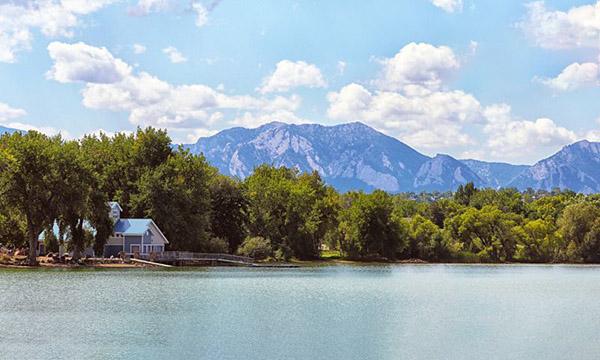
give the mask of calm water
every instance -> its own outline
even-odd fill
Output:
[[[120,270],[86,271],[0,270],[0,358],[31,359],[85,358],[98,359],[354,359],[600,359],[600,268],[551,266],[435,266],[337,266],[295,269],[259,269],[217,268],[186,270]]]

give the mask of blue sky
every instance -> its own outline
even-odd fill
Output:
[[[403,141],[426,154],[446,153],[459,157],[529,163],[549,155],[566,144],[583,139],[600,140],[600,1],[549,1],[541,2],[464,0],[348,1],[286,1],[68,0],[7,0],[0,2],[0,125],[62,134],[70,139],[92,132],[132,131],[138,126],[166,127],[175,142],[190,142],[232,126],[254,127],[270,121],[333,124],[359,120]]]

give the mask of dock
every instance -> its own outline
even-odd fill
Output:
[[[151,257],[147,255],[140,254],[139,260],[150,261],[157,263],[179,265],[188,264],[219,264],[243,266],[258,266],[261,264],[256,264],[254,259],[250,257],[219,253],[199,253],[183,251],[166,251],[159,254],[155,254]]]
[[[164,265],[168,263],[168,266],[175,265],[226,265],[268,268],[295,268],[299,266],[292,264],[271,264],[257,263],[254,258],[243,256],[220,253],[199,253],[183,251],[165,251],[165,252],[151,256],[142,253],[137,260],[155,264],[159,263]]]
[[[171,268],[173,267],[172,265],[161,263],[145,260],[141,259],[131,258],[130,261],[135,263],[139,263],[141,264],[154,266]]]

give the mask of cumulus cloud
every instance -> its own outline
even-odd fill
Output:
[[[28,114],[25,110],[18,108],[14,108],[4,103],[0,103],[0,125],[6,127],[14,129],[26,131],[33,130],[52,136],[60,133],[66,138],[70,138],[69,132],[64,131],[60,131],[53,127],[43,126],[37,126],[21,122],[17,119]]]
[[[600,129],[593,129],[586,132],[583,138],[590,141],[596,142],[600,142]],[[600,118],[599,118],[595,120],[596,126],[600,126]]]
[[[144,45],[139,44],[135,43],[137,44],[133,44],[132,48],[134,53],[137,54],[141,54],[145,53],[147,49]]]
[[[488,135],[487,146],[492,157],[506,160],[515,159],[537,160],[540,153],[548,155],[565,145],[575,141],[579,138],[576,133],[558,125],[553,120],[546,118],[539,118],[533,121],[517,119],[512,115],[510,106],[503,104],[498,104],[487,107],[484,112],[487,123],[484,128],[484,133]]]
[[[333,119],[343,121],[361,121],[419,148],[438,151],[447,151],[452,148],[472,145],[476,141],[463,129],[467,124],[472,125],[483,124],[482,107],[478,100],[472,95],[460,90],[445,90],[444,81],[451,72],[459,68],[460,64],[452,49],[446,46],[436,46],[425,43],[409,43],[391,58],[379,60],[382,68],[378,77],[368,83],[375,89],[369,89],[364,85],[353,83],[345,86],[337,92],[329,92],[328,97],[329,104],[328,116]]]
[[[297,87],[304,87],[315,88],[324,87],[327,85],[320,70],[316,65],[301,61],[294,62],[289,60],[282,60],[277,64],[274,72],[263,80],[262,85],[259,89],[260,93],[281,92],[285,92]]]
[[[599,84],[600,78],[600,69],[598,63],[573,63],[565,68],[559,75],[553,78],[541,79],[540,81],[544,84],[556,90],[565,91],[573,90],[587,86],[595,86]]]
[[[73,56],[75,66],[70,66],[65,57],[51,56],[55,63],[50,72],[51,78],[61,82],[79,81],[86,84],[82,91],[83,105],[88,108],[124,112],[129,113],[129,122],[135,125],[166,128],[175,135],[175,140],[187,141],[187,134],[211,131],[224,126],[224,113],[233,112],[232,118],[238,113],[248,112],[257,119],[267,119],[269,114],[285,114],[296,111],[301,103],[301,98],[297,96],[256,97],[245,95],[227,95],[218,90],[202,84],[174,85],[145,72],[133,73],[130,66],[125,63],[126,67],[113,65],[123,61],[115,58],[105,49],[82,44],[83,54],[93,60],[87,60],[97,69],[110,69],[111,71],[91,71],[86,67],[78,66],[81,55]],[[117,74],[121,77],[103,75],[99,77],[90,75],[99,72],[105,74]],[[125,67],[127,71],[115,71]],[[97,66],[96,61],[102,64]]]
[[[515,117],[508,105],[500,104],[485,107],[472,95],[460,90],[448,90],[444,80],[448,74],[461,66],[453,51],[446,47],[412,43],[401,49],[394,57],[381,61],[382,70],[378,78],[364,85],[353,83],[328,94],[328,117],[341,121],[362,121],[417,148],[437,152],[451,152],[491,160],[531,161],[578,139],[578,134],[559,125],[549,118],[526,120]],[[564,76],[559,81],[574,83],[578,80],[582,83],[582,77],[573,76],[569,78]]]
[[[278,110],[273,112],[257,114],[250,112],[244,112],[242,115],[235,118],[229,122],[230,125],[254,128],[266,123],[277,121],[292,124],[310,123],[310,121],[297,116],[293,111],[285,110]]]
[[[48,50],[50,58],[54,61],[52,68],[48,71],[46,75],[49,79],[53,79],[62,83],[76,82],[97,83],[112,83],[120,81],[126,77],[131,73],[131,67],[120,59],[116,58],[104,47],[98,48],[81,42],[73,44],[69,44],[60,42],[53,42],[48,45]]]
[[[192,9],[195,13],[196,17],[196,19],[195,23],[197,27],[201,27],[205,26],[208,22],[208,15],[209,11],[208,10],[202,3],[198,2],[194,2],[193,4],[192,2]]]
[[[180,63],[187,62],[188,60],[183,54],[174,47],[173,46],[169,46],[169,47],[162,49],[163,53],[167,55],[169,59],[172,63]]]
[[[425,43],[410,43],[403,47],[394,57],[381,60],[382,70],[380,77],[374,83],[380,90],[397,91],[401,90],[408,85],[417,85],[432,89],[439,89],[445,77],[451,72],[459,68],[460,64],[452,49],[446,46],[441,46],[437,47],[433,45]]]
[[[9,63],[16,62],[18,53],[31,48],[31,44],[34,38],[34,30],[38,30],[46,37],[73,37],[75,27],[80,25],[82,16],[95,12],[117,0],[51,0],[41,1],[25,0],[13,2],[4,2],[0,4],[0,61]]]
[[[450,13],[458,12],[462,11],[463,7],[463,1],[461,0],[430,0],[431,3],[435,6],[442,9],[447,12]]]
[[[535,1],[527,5],[528,13],[526,19],[517,25],[532,39],[535,44],[541,47],[551,49],[561,49],[580,48],[584,47],[591,48],[600,48],[600,0],[593,4],[573,7],[567,11],[549,10],[546,7],[544,1]]]
[[[0,102],[0,122],[6,122],[13,119],[24,116],[27,114],[25,110],[18,108],[14,108],[10,106],[7,104]]]
[[[473,139],[461,130],[463,125],[469,123],[477,123],[482,121],[482,107],[476,98],[471,95],[459,90],[443,92],[430,90],[422,87],[413,87],[402,93],[398,92],[381,91],[373,92],[358,84],[349,84],[337,92],[328,93],[329,106],[327,115],[334,120],[349,121],[357,120],[365,122],[412,145],[430,149],[437,149],[441,147],[462,146],[474,143]]]

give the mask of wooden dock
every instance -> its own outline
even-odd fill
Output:
[[[131,258],[130,261],[133,262],[142,264],[147,265],[162,267],[166,267],[171,268],[174,266],[168,264],[160,263],[155,262],[141,259]]]
[[[146,260],[150,260],[154,262],[166,264],[204,263],[215,264],[226,264],[242,266],[259,266],[252,257],[248,257],[228,254],[216,253],[199,253],[183,251],[166,251],[151,257],[147,255],[140,255],[140,259]]]

